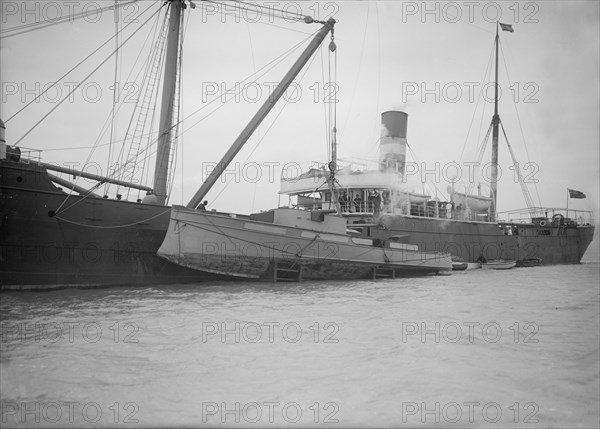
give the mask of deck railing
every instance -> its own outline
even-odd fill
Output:
[[[20,156],[21,161],[25,163],[29,163],[32,162],[37,163],[41,162],[41,158],[42,150],[37,149],[25,148],[19,148],[21,149]]]
[[[510,223],[520,223],[527,224],[545,222],[544,224],[552,224],[553,219],[557,214],[557,220],[561,225],[576,226],[594,225],[594,221],[593,212],[588,210],[582,210],[558,208],[547,208],[538,207],[531,209],[525,209],[502,212],[498,212],[498,222],[503,224]],[[452,219],[484,222],[488,221],[486,214],[467,210],[452,210],[450,214],[444,209],[438,209],[437,218],[446,218],[447,215]],[[374,214],[374,206],[373,202],[365,201],[356,201],[358,202],[341,203],[342,214]],[[435,207],[423,204],[410,204],[410,212],[405,212],[402,214],[414,216],[436,218],[436,212]],[[315,203],[299,205],[296,207],[311,210],[319,210],[326,207],[332,209],[329,202],[323,203]],[[379,212],[383,213],[388,212],[389,208],[382,205]],[[561,215],[563,220],[558,220]]]
[[[579,226],[594,225],[594,221],[593,212],[588,210],[584,210],[561,208],[551,208],[535,207],[535,213],[539,214],[539,217],[532,219],[531,213],[530,209],[525,209],[501,212],[498,213],[499,222],[514,223],[534,223],[542,221],[549,222],[555,217],[564,219],[563,224],[571,224]]]

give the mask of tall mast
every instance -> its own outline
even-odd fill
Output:
[[[167,183],[169,164],[169,160],[171,149],[173,109],[176,95],[176,86],[179,51],[179,40],[182,9],[185,8],[184,0],[169,0],[169,6],[170,10],[168,34],[167,39],[167,48],[164,73],[162,96],[161,111],[159,123],[159,134],[157,144],[157,152],[154,177],[154,192],[157,198],[159,204],[165,204],[167,197]]]
[[[498,161],[498,149],[499,127],[500,119],[498,113],[498,61],[499,45],[498,22],[497,24],[495,42],[495,87],[494,110],[494,115],[492,119],[492,158],[491,163],[492,167],[490,188],[492,203],[491,207],[490,220],[496,222],[497,200]]]
[[[205,196],[252,134],[264,119],[317,49],[329,32],[334,28],[335,20],[331,18],[326,22],[280,82],[248,124],[246,126],[201,186],[187,205],[190,208],[197,208]]]

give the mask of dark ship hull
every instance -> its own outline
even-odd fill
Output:
[[[419,246],[419,250],[446,252],[462,258],[468,262],[476,262],[481,255],[487,260],[500,259],[523,261],[540,258],[540,265],[574,264],[580,262],[594,236],[594,226],[566,222],[562,225],[550,223],[546,225],[527,223],[511,224],[438,219],[414,216],[399,216],[390,215],[381,217],[381,223],[385,228],[371,228],[370,234],[384,238],[394,236],[404,236],[400,241]],[[507,235],[507,225],[511,230],[511,234]]]
[[[32,162],[1,160],[0,165],[0,266],[0,284],[2,289],[48,289],[60,287],[78,287],[183,283],[226,278],[215,274],[201,272],[173,264],[157,256],[157,251],[165,238],[172,210],[165,206],[74,195],[69,196],[49,180],[46,169]],[[594,235],[594,226],[566,222],[562,225],[523,223],[514,226],[509,236],[504,224],[411,216],[383,215],[377,224],[352,223],[353,227],[361,229],[364,236],[384,240],[396,236],[404,243],[416,245],[423,251],[447,252],[473,263],[481,256],[487,259],[513,259],[518,262],[540,257],[542,265],[569,264],[580,262]]]
[[[29,163],[25,160],[19,161],[0,160],[0,288],[5,289],[43,289],[61,287],[76,287],[160,284],[194,282],[220,277],[177,266],[158,257],[156,253],[165,236],[170,217],[170,207],[94,197],[69,196],[50,181],[46,169],[35,163]]]

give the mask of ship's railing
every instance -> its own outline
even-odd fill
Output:
[[[381,202],[378,213],[389,213],[423,217],[449,219],[474,221],[483,222],[488,221],[488,214],[460,208],[441,208],[433,204],[421,203],[414,203],[401,207],[393,208]],[[341,201],[340,204],[342,214],[353,215],[375,215],[375,205],[374,201],[354,200],[349,201]],[[314,201],[292,205],[294,207],[306,210],[311,210],[334,209],[333,204],[329,201]]]
[[[445,203],[440,206],[440,205],[430,201],[425,203],[414,203],[410,204],[410,212],[401,212],[404,214],[409,214],[412,216],[459,220],[482,222],[489,222],[489,216],[487,212],[466,209],[459,205],[458,207]]]
[[[37,163],[41,162],[41,160],[42,150],[22,147],[20,149],[20,160],[25,163],[29,163],[33,162]]]
[[[498,213],[498,223],[509,224],[514,223],[550,225],[556,224],[562,226],[579,226],[594,225],[593,211],[559,208],[551,208],[535,207],[523,209],[508,211]],[[396,208],[393,213],[422,217],[462,220],[482,222],[489,222],[488,214],[469,210],[454,209],[449,212],[445,209],[438,209],[434,206],[421,203],[417,204],[412,203],[408,212],[408,205],[406,211]],[[375,214],[373,201],[356,201],[344,202],[340,204],[343,214],[354,214],[371,215]],[[295,207],[307,210],[321,210],[325,208],[333,209],[331,202],[316,202],[308,204],[300,204]],[[380,209],[381,214],[389,212],[390,208],[382,204]]]
[[[373,214],[375,209],[374,203],[367,201],[352,201],[350,202],[340,203],[342,213],[349,214],[353,213],[368,214]],[[295,205],[295,207],[308,210],[320,210],[324,208],[333,208],[333,204],[329,202],[316,202],[312,203],[300,204]],[[381,207],[380,211],[383,211],[383,207]]]
[[[380,206],[379,213],[389,213],[423,217],[447,219],[464,220],[482,222],[488,221],[488,214],[464,209],[453,209],[440,208],[430,204],[420,203],[413,203],[403,208],[399,207],[393,208],[382,203]],[[341,212],[347,215],[375,215],[375,205],[374,201],[354,200],[349,202],[340,202]],[[313,202],[293,205],[294,207],[307,210],[311,210],[334,209],[332,202]]]
[[[0,155],[1,159],[10,161],[15,162],[22,162],[28,164],[33,161],[34,162],[39,162],[41,159],[41,150],[35,149],[9,146],[2,142],[0,149]]]
[[[498,222],[503,223],[532,223],[532,218],[536,218],[538,215],[537,211],[533,211],[533,212],[529,209],[524,208],[524,209],[513,210],[509,211],[498,212],[497,215]],[[540,216],[544,216],[544,211],[542,211]]]
[[[556,217],[562,225],[573,226],[579,226],[594,225],[594,221],[593,212],[588,210],[584,210],[561,208],[550,208],[536,207],[532,209],[524,209],[501,212],[498,213],[499,222],[514,223],[538,223],[542,222],[549,223]]]
[[[340,203],[342,213],[364,213],[373,214],[375,210],[374,203],[369,201],[349,201],[351,202]],[[381,205],[380,210],[381,212]]]

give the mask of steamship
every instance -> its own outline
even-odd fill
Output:
[[[336,172],[337,190],[332,194],[325,185],[327,176],[322,169],[314,168],[297,177],[281,179],[279,194],[292,206],[307,210],[334,210],[334,198],[342,195],[341,214],[347,221],[348,227],[360,233],[359,237],[402,243],[427,251],[447,252],[467,262],[504,259],[516,261],[517,266],[528,266],[535,262],[546,265],[579,263],[593,238],[594,232],[592,213],[588,211],[553,208],[531,207],[504,213],[505,219],[498,218],[495,209],[496,190],[490,195],[474,194],[457,192],[453,187],[448,187],[449,197],[446,202],[421,192],[414,192],[407,183],[406,160],[408,115],[401,111],[382,112],[382,134],[380,139],[378,169],[355,169],[349,164]],[[382,196],[381,204],[374,195]]]
[[[389,111],[382,113],[382,131],[380,140],[378,166],[370,169],[353,169],[351,164],[344,167],[336,165],[336,146],[333,138],[331,158],[336,170],[335,174],[337,189],[331,193],[326,187],[327,175],[322,169],[314,168],[298,177],[281,179],[279,195],[287,197],[289,206],[307,210],[334,210],[346,219],[348,226],[362,237],[382,242],[392,241],[427,251],[450,253],[455,259],[472,263],[493,260],[515,261],[517,266],[571,264],[580,262],[594,236],[594,219],[591,211],[560,208],[538,207],[534,205],[511,148],[506,142],[518,172],[518,178],[527,204],[526,208],[503,213],[497,211],[498,183],[498,158],[500,128],[504,132],[498,109],[498,77],[499,29],[512,32],[513,26],[497,22],[494,43],[495,53],[494,112],[488,129],[485,144],[491,134],[491,175],[488,195],[482,195],[481,184],[477,187],[477,194],[472,194],[473,183],[462,194],[449,185],[447,201],[414,191],[407,185],[406,159],[408,114],[401,111]],[[585,193],[568,189],[570,198],[585,198]],[[339,204],[340,197],[345,204]]]

